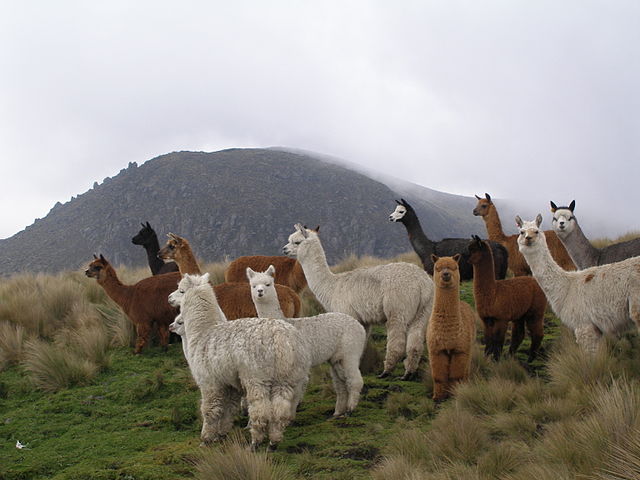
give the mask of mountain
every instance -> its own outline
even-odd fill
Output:
[[[143,222],[150,221],[163,245],[168,231],[186,237],[199,258],[205,261],[217,261],[250,254],[279,255],[296,221],[314,227],[318,224],[329,263],[334,263],[353,253],[387,257],[412,250],[403,225],[389,223],[388,216],[395,207],[394,199],[403,197],[414,206],[429,237],[436,239],[447,237],[467,237],[473,233],[486,234],[482,221],[470,214],[476,199],[442,193],[395,179],[380,180],[329,160],[304,153],[275,149],[231,149],[212,153],[196,152],[175,152],[157,157],[139,166],[135,163],[64,204],[57,203],[46,216],[12,237],[0,241],[0,268],[3,275],[21,271],[55,272],[80,268],[96,253],[101,253],[113,263],[140,266],[147,263],[143,248],[130,243]]]

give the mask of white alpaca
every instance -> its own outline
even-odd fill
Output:
[[[186,274],[179,283],[178,290],[184,292],[181,302],[181,315],[184,325],[189,366],[192,374],[201,391],[201,408],[203,421],[201,440],[206,444],[216,441],[229,431],[243,393],[247,398],[252,444],[254,449],[268,436],[271,450],[282,438],[284,429],[292,419],[297,403],[307,381],[310,362],[305,343],[296,329],[282,320],[251,318],[239,319],[229,322],[220,312],[214,292],[208,281],[208,274],[196,276]]]
[[[327,313],[312,317],[286,319],[280,307],[274,283],[275,267],[271,264],[265,272],[256,272],[249,268],[245,269],[251,286],[252,298],[259,317],[284,319],[298,329],[308,345],[312,367],[327,362],[332,366],[330,371],[336,396],[336,404],[333,417],[351,413],[357,406],[363,382],[359,368],[359,364],[366,342],[366,333],[364,327],[352,317],[343,313]]]
[[[633,327],[640,327],[640,256],[619,262],[578,271],[565,271],[554,261],[549,252],[544,234],[539,228],[543,218],[539,214],[535,221],[523,222],[518,216],[515,221],[520,228],[518,239],[519,249],[529,265],[535,278],[544,292],[551,306],[563,323],[573,330],[578,344],[588,351],[595,350],[603,334],[619,334]]]
[[[431,312],[433,301],[433,281],[419,266],[407,263],[394,263],[366,268],[335,274],[329,269],[324,251],[319,239],[317,230],[309,230],[296,223],[294,233],[289,236],[289,241],[282,249],[287,255],[296,257],[302,266],[310,289],[327,311],[346,313],[356,319],[367,329],[372,325],[386,323],[387,329],[387,345],[383,371],[380,377],[389,375],[398,361],[404,357],[405,374],[402,379],[407,379],[415,375],[424,349],[426,325]]]

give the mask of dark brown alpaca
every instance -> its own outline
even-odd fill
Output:
[[[85,273],[88,277],[96,278],[97,282],[101,285],[109,297],[117,303],[131,321],[136,329],[136,342],[134,353],[140,353],[148,341],[154,324],[156,325],[161,345],[166,349],[169,339],[169,325],[174,319],[178,312],[176,308],[170,306],[168,302],[168,295],[175,290],[181,277],[178,272],[157,275],[144,279],[133,285],[125,285],[120,282],[114,269],[101,254],[99,258],[94,255],[94,259],[90,264]]]
[[[226,282],[213,287],[219,304],[228,320],[240,318],[257,317],[257,313],[251,295],[251,289],[248,282]],[[188,241],[184,238],[169,232],[167,244],[157,254],[163,259],[176,261],[181,275],[188,274],[200,275],[202,273]],[[286,318],[294,318],[300,315],[301,302],[299,297],[294,290],[284,285],[275,284],[276,289],[281,308]],[[243,275],[246,281],[246,269]]]
[[[275,284],[285,285],[299,293],[306,287],[307,283],[304,273],[300,264],[296,259],[280,256],[263,256],[256,255],[252,256],[242,256],[232,261],[225,271],[224,275],[227,282],[247,282],[246,269],[249,268],[258,272],[266,271],[271,264],[276,268]]]
[[[474,268],[473,287],[476,309],[484,325],[485,335],[485,355],[492,355],[496,361],[500,358],[509,322],[512,322],[511,344],[509,350],[510,354],[515,354],[523,339],[526,327],[531,337],[531,345],[528,359],[529,363],[534,359],[542,341],[544,330],[544,314],[547,302],[544,292],[533,277],[522,276],[501,280],[495,280],[491,250],[485,241],[474,235],[469,247],[470,255],[469,261]]]
[[[488,234],[490,240],[500,243],[506,247],[508,251],[508,261],[509,267],[512,271],[514,276],[520,276],[531,275],[531,271],[526,261],[519,250],[517,242],[517,234],[509,235],[505,235],[501,223],[497,210],[491,199],[489,194],[485,192],[485,199],[475,195],[478,201],[476,206],[473,210],[473,214],[477,216],[482,216],[486,226]],[[544,232],[550,252],[555,261],[565,270],[576,270],[576,267],[564,246],[553,230],[549,230]]]

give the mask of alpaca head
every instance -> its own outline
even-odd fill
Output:
[[[146,224],[141,222],[142,228],[132,239],[132,243],[136,245],[146,245],[155,238],[158,239],[155,232],[147,221]]]
[[[431,258],[434,263],[434,269],[433,280],[436,288],[443,288],[447,289],[452,288],[458,288],[460,281],[460,272],[458,263],[462,255],[457,254],[452,257],[439,257],[433,254],[432,253]]]
[[[184,336],[185,332],[184,322],[182,318],[181,314],[180,314],[175,317],[175,318],[173,322],[169,325],[169,330],[172,332],[177,334],[181,336]]]
[[[167,242],[162,249],[160,249],[157,255],[160,259],[164,260],[168,260],[175,259],[180,256],[181,250],[185,248],[190,248],[189,243],[185,238],[176,235],[172,233],[167,234],[168,239]]]
[[[546,240],[543,231],[539,228],[542,222],[542,215],[538,214],[535,220],[531,221],[524,221],[518,216],[516,216],[516,223],[519,228],[519,233],[517,241],[519,249],[523,254],[528,251],[538,248],[541,245],[546,245]]]
[[[209,280],[209,272],[202,275],[197,275],[185,274],[180,281],[176,290],[168,296],[168,301],[171,306],[175,307],[179,307],[181,306],[187,291],[195,287],[208,284]]]
[[[389,221],[396,222],[402,222],[408,212],[414,212],[414,210],[402,197],[400,201],[396,200],[397,205],[395,209],[389,216]]]
[[[307,240],[313,238],[317,238],[320,226],[315,229],[309,229],[299,223],[294,225],[295,231],[288,238],[288,242],[282,249],[284,254],[292,258],[296,258],[301,244]]]
[[[491,254],[491,250],[489,244],[476,235],[472,235],[472,241],[469,243],[468,248],[470,254],[468,260],[468,262],[472,264],[476,264],[480,263],[481,259],[487,255]]]
[[[104,258],[102,254],[98,258],[94,253],[94,259],[89,265],[84,274],[88,277],[95,278],[99,281],[105,278],[107,269],[111,268],[109,262]]]
[[[559,237],[564,238],[574,231],[578,222],[573,214],[575,206],[575,200],[573,200],[568,207],[564,206],[558,208],[553,201],[550,202],[551,208],[551,212],[553,213],[552,226],[554,230]]]
[[[275,275],[275,267],[271,264],[265,272],[256,272],[249,267],[246,270],[247,275],[251,288],[251,294],[254,301],[264,302],[277,301],[277,296],[274,279]]]
[[[490,195],[487,193],[485,193],[485,198],[482,198],[476,195],[475,196],[478,201],[475,208],[473,210],[473,215],[477,216],[481,216],[483,217],[489,214],[490,208],[493,204]]]

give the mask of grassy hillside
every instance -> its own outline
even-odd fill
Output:
[[[51,276],[17,276],[0,283],[0,479],[103,479],[248,478],[252,471],[256,478],[377,479],[418,479],[499,478],[504,479],[637,478],[640,455],[640,341],[635,333],[607,343],[594,359],[584,356],[551,313],[546,316],[544,357],[523,369],[527,339],[517,358],[495,363],[486,360],[476,348],[472,380],[461,386],[456,397],[437,408],[430,399],[432,385],[425,360],[420,381],[404,382],[394,378],[402,373],[401,364],[391,379],[378,379],[385,346],[384,327],[375,328],[362,365],[365,383],[360,404],[351,417],[331,420],[335,400],[326,366],[314,368],[309,386],[294,423],[287,428],[284,440],[274,454],[251,454],[244,447],[246,416],[238,416],[228,443],[205,449],[199,447],[199,393],[190,376],[179,344],[171,345],[167,353],[154,346],[135,357],[131,352],[132,333],[128,323],[93,280],[75,272]],[[351,258],[334,268],[341,271],[382,261],[371,257]],[[145,270],[117,269],[127,283],[148,275]],[[307,293],[304,298],[306,312],[318,312],[317,302]],[[204,268],[219,279],[224,265],[210,264]],[[462,285],[462,298],[472,303],[471,285]],[[17,440],[28,447],[18,450]]]

